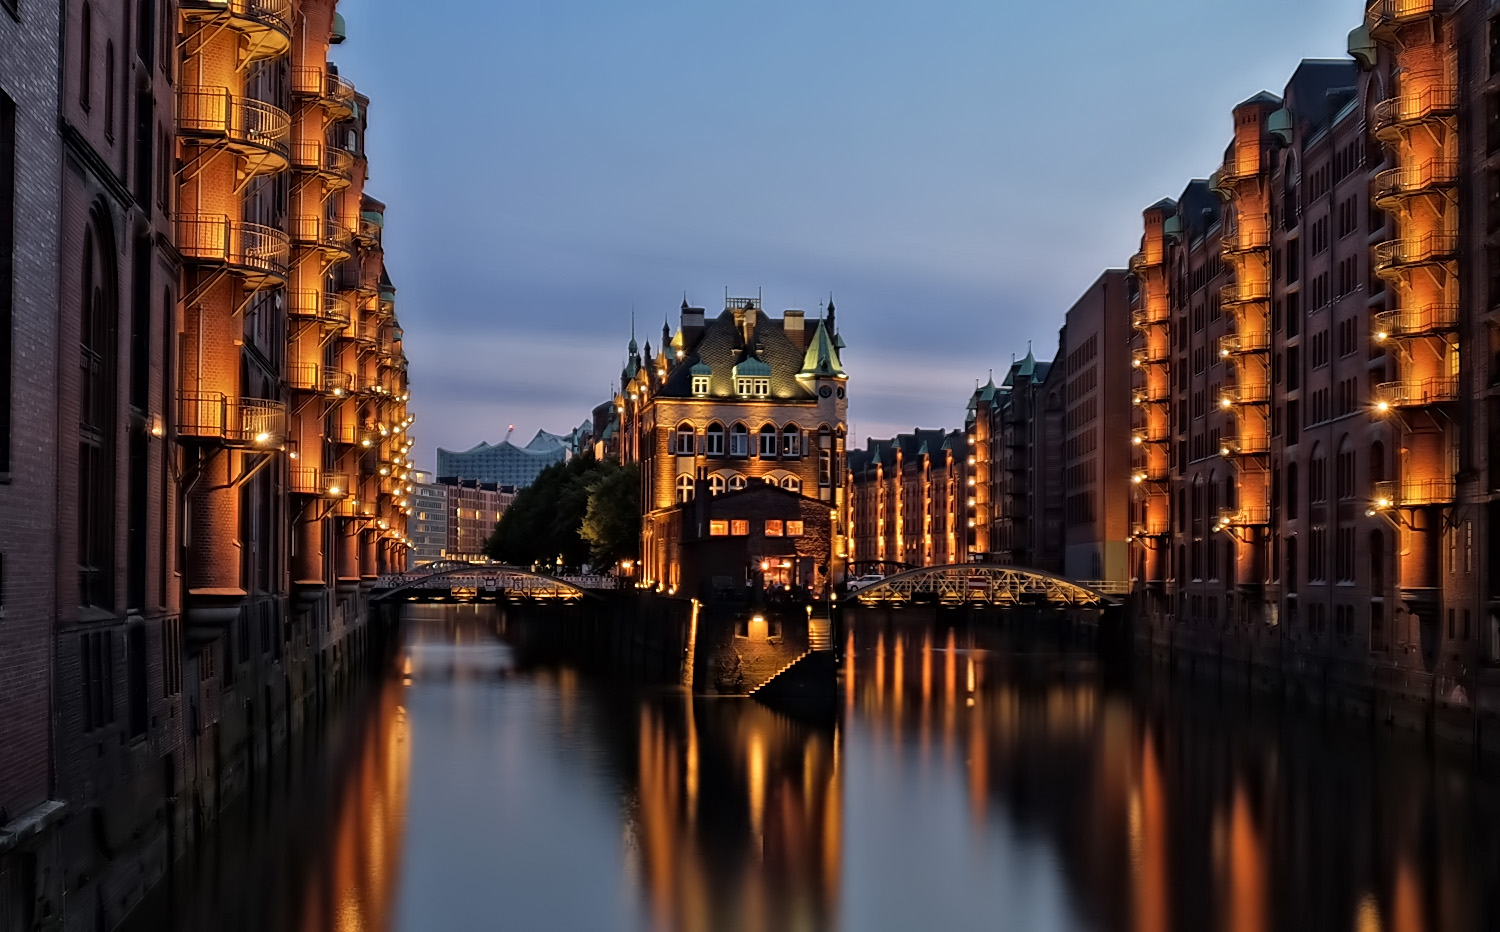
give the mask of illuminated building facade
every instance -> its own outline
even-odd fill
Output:
[[[364,592],[382,570],[404,566],[409,459],[406,362],[380,243],[384,207],[364,192],[367,103],[326,59],[345,32],[333,0],[68,0],[0,14],[0,267],[4,336],[0,434],[0,515],[0,591],[6,592],[0,649],[17,672],[0,674],[0,693],[31,676],[28,708],[0,737],[0,923],[46,921],[68,928],[112,928],[164,873],[168,852],[182,849],[364,654],[369,635]],[[12,74],[55,81],[48,94],[8,86]],[[14,866],[7,858],[18,837],[32,838]],[[33,269],[51,269],[52,286],[42,288]]]
[[[1130,264],[1138,285],[1132,314],[1136,360],[1132,525],[1138,597],[1153,644],[1247,660],[1256,668],[1309,671],[1385,715],[1394,696],[1431,708],[1438,722],[1466,712],[1500,656],[1500,613],[1496,609],[1497,510],[1489,503],[1495,483],[1494,329],[1486,312],[1494,296],[1493,210],[1483,200],[1493,181],[1480,167],[1500,145],[1500,135],[1460,140],[1460,125],[1482,126],[1499,66],[1488,43],[1500,30],[1473,5],[1377,0],[1350,39],[1351,61],[1303,61],[1279,96],[1262,92],[1234,108],[1225,161],[1211,177],[1146,210],[1141,248]]]
[[[764,314],[759,298],[730,298],[720,316],[708,321],[703,309],[682,304],[680,325],[675,334],[664,324],[660,349],[653,355],[649,341],[643,354],[633,336],[615,407],[617,439],[608,423],[598,432],[602,443],[613,444],[622,463],[638,463],[641,469],[643,521],[641,546],[642,582],[675,592],[683,585],[683,541],[693,523],[695,497],[744,491],[755,481],[822,505],[814,535],[828,540],[828,553],[815,563],[815,588],[838,576],[845,558],[843,470],[847,399],[833,302],[828,302],[826,318],[809,323],[801,310],[789,310],[778,320]],[[723,536],[713,527],[709,536],[739,537],[745,543],[745,567],[757,562],[749,549],[748,522],[760,518],[748,514],[728,520]]]
[[[936,566],[967,562],[969,533],[965,525],[966,501],[972,497],[968,479],[966,435],[961,431],[919,430],[887,440],[868,439],[866,449],[849,451],[845,478],[849,520],[848,541],[850,561],[864,566],[873,563],[904,564],[908,566]],[[899,567],[887,566],[887,573]]]

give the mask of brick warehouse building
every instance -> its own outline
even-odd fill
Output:
[[[1134,567],[1154,649],[1240,660],[1299,682],[1320,682],[1381,717],[1411,717],[1463,734],[1478,702],[1491,710],[1500,679],[1500,533],[1494,400],[1496,269],[1493,153],[1500,152],[1500,133],[1479,131],[1496,111],[1500,24],[1477,3],[1375,2],[1349,40],[1352,60],[1303,62],[1280,95],[1258,94],[1235,108],[1225,161],[1210,178],[1146,210],[1141,250],[1130,262],[1137,279],[1137,438]]]
[[[326,60],[346,29],[331,0],[139,0],[130,4],[67,0],[60,5],[25,4],[0,16],[0,380],[0,650],[6,658],[0,702],[0,927],[108,928],[139,901],[179,851],[347,673],[368,642],[364,591],[385,568],[404,566],[410,438],[405,359],[380,245],[384,206],[364,193],[366,100]],[[77,569],[62,566],[60,554],[77,554]]]
[[[970,531],[964,524],[969,496],[966,435],[960,431],[918,430],[886,440],[868,439],[864,450],[849,450],[845,481],[849,528],[847,534],[849,559],[861,574],[867,569],[886,575],[905,567],[934,566],[968,562]]]
[[[801,310],[788,310],[778,321],[763,313],[759,298],[730,298],[720,316],[708,321],[703,309],[682,304],[680,327],[674,335],[664,323],[661,347],[653,357],[649,341],[643,354],[632,336],[620,394],[615,398],[618,438],[613,441],[623,464],[640,463],[642,483],[641,581],[666,591],[699,592],[710,580],[684,577],[684,544],[696,538],[693,501],[704,488],[710,496],[745,490],[754,479],[821,504],[818,520],[804,530],[811,538],[827,540],[828,550],[809,577],[784,580],[819,590],[841,575],[845,557],[843,468],[847,401],[833,301],[828,304],[826,318],[808,326]],[[736,533],[741,521],[764,520],[759,514],[731,515],[716,505],[713,517],[725,520],[725,535],[737,538],[744,574],[753,575],[759,563],[748,532]],[[741,500],[760,509],[761,496],[747,496]]]

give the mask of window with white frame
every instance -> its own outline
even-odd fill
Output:
[[[754,397],[769,397],[769,378],[760,376],[737,376],[736,381],[736,390],[739,395]]]
[[[709,477],[709,488],[712,495],[718,495],[723,493],[726,489],[726,482],[724,476],[720,474],[715,474]]]
[[[724,452],[725,435],[723,426],[718,423],[712,423],[707,429],[705,436],[705,453],[710,456],[722,456]]]
[[[734,424],[731,430],[729,452],[731,456],[743,457],[748,455],[748,430],[743,424]]]
[[[774,426],[769,424],[762,427],[759,434],[759,454],[762,458],[775,457],[778,449],[778,432]]]
[[[783,429],[781,451],[782,457],[793,458],[799,458],[801,454],[801,431],[794,425],[789,425]]]
[[[691,455],[695,453],[695,432],[693,426],[687,422],[677,426],[676,433],[675,452],[680,455]]]
[[[695,488],[695,482],[693,477],[688,474],[681,474],[676,481],[676,487],[677,501],[680,503],[686,503],[693,500]]]
[[[738,491],[743,490],[746,486],[746,481],[743,475],[735,474],[728,479],[728,491]]]
[[[801,480],[795,476],[786,476],[780,483],[781,487],[786,490],[800,493],[801,489]]]
[[[692,394],[701,396],[708,394],[710,389],[710,377],[707,375],[692,375]]]

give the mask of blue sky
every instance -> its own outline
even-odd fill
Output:
[[[635,0],[447,0],[344,0],[349,39],[332,57],[371,100],[370,193],[388,203],[385,244],[410,360],[420,466],[431,466],[436,445],[457,449],[500,438],[512,422],[519,437],[578,425],[618,378],[634,306],[640,338],[659,342],[663,315],[675,315],[683,295],[714,312],[725,294],[764,294],[766,309],[816,308],[834,292],[851,378],[850,419],[855,441],[919,427],[959,426],[972,384],[1035,342],[1039,357],[1052,355],[1063,312],[1106,266],[1121,266],[1138,245],[1141,209],[1214,169],[1230,136],[1230,107],[1264,88],[1278,93],[1301,58],[1344,57],[1345,36],[1363,14],[1359,0],[1159,0],[1152,2],[922,0]]]

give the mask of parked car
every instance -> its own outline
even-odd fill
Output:
[[[849,592],[854,592],[880,582],[885,579],[884,575],[876,574],[867,574],[847,581],[845,589]]]

